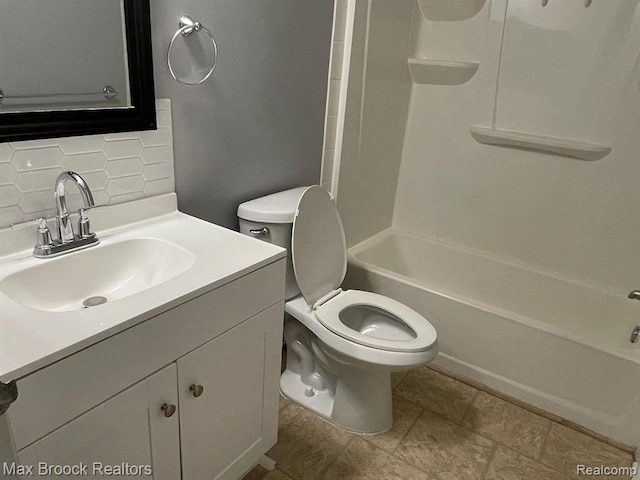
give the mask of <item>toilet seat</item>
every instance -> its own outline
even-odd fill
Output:
[[[316,316],[314,311],[306,302],[303,296],[299,295],[285,303],[285,311],[312,332],[315,337],[320,341],[320,349],[326,353],[329,349],[348,359],[349,364],[359,363],[372,368],[408,369],[428,363],[434,359],[438,352],[437,342],[433,344],[431,348],[415,352],[385,350],[360,344],[352,340],[335,333],[321,323]]]
[[[339,288],[346,274],[347,260],[345,235],[340,217],[329,193],[319,186],[311,186],[304,191],[299,199],[293,222],[291,250],[295,277],[306,304],[311,307],[313,318],[331,334],[364,347],[401,353],[423,352],[430,349],[436,344],[437,336],[435,328],[420,314],[405,305],[382,295],[356,290],[343,291]]]
[[[400,352],[417,352],[431,349],[436,342],[437,336],[435,328],[419,313],[405,305],[390,298],[375,293],[356,290],[348,290],[340,293],[315,309],[315,316],[325,327],[334,333],[359,344],[379,349]]]

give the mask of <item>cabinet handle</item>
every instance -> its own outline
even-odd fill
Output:
[[[193,394],[194,397],[200,397],[203,393],[204,388],[202,385],[198,385],[192,384],[189,388],[189,389]]]
[[[169,418],[170,417],[174,415],[176,411],[176,406],[172,404],[168,404],[166,403],[161,406],[161,409],[164,413],[165,417]]]

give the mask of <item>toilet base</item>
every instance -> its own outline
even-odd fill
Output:
[[[328,389],[322,390],[315,389],[303,383],[299,374],[285,369],[280,378],[280,391],[284,397],[300,405],[325,419],[329,420],[333,409],[334,401],[334,392]],[[311,391],[312,395],[308,395]]]
[[[346,367],[352,372],[341,372],[335,384],[335,390],[328,388],[320,390],[312,387],[303,382],[300,374],[287,369],[281,374],[280,385],[282,394],[287,398],[316,414],[331,423],[351,432],[362,434],[380,434],[390,429],[393,423],[391,386],[390,373],[380,371],[370,372]]]

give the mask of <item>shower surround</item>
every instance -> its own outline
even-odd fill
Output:
[[[633,413],[640,400],[640,389],[633,380],[640,372],[640,348],[629,342],[629,334],[640,321],[640,303],[626,298],[630,291],[640,287],[640,208],[640,163],[636,157],[640,147],[640,93],[638,89],[640,42],[640,14],[637,0],[615,2],[572,0],[542,2],[526,0],[477,0],[457,2],[442,0],[357,0],[356,5],[345,126],[337,193],[351,251],[351,285],[369,288],[405,302],[429,318],[439,331],[443,366],[629,445],[640,446],[640,422]]]

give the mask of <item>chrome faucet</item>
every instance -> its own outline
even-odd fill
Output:
[[[640,300],[640,290],[633,290],[628,294],[628,298],[630,299],[633,299]]]
[[[633,330],[630,336],[630,342],[632,343],[636,343],[639,341],[640,337],[640,325],[637,325]],[[628,294],[628,298],[634,300],[640,300],[640,290],[633,290]]]
[[[82,177],[74,172],[68,171],[60,174],[57,178],[55,184],[55,192],[57,211],[56,217],[60,243],[66,244],[75,240],[75,236],[66,204],[65,189],[66,182],[69,180],[73,181],[77,186],[83,201],[85,209],[87,209],[95,206],[95,204],[90,188]]]
[[[91,232],[87,211],[96,207],[91,191],[85,180],[75,172],[65,171],[58,176],[55,183],[56,213],[56,223],[58,234],[58,239],[52,239],[47,223],[47,219],[41,218],[13,225],[12,228],[18,228],[31,225],[38,225],[36,243],[33,253],[36,258],[49,258],[80,249],[99,244],[99,240],[93,232]],[[75,183],[79,189],[83,202],[84,207],[79,209],[78,234],[74,233],[73,225],[67,208],[65,187],[68,180]]]

